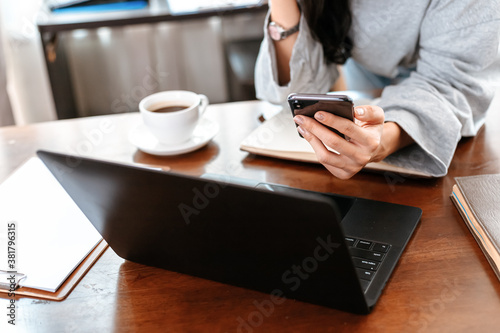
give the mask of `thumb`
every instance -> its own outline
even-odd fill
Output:
[[[366,105],[361,105],[363,106],[358,106],[354,108],[355,114],[355,118],[359,121],[363,123],[372,123],[370,124],[383,123],[384,121],[384,112],[380,107],[376,106]]]

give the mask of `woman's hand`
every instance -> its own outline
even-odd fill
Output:
[[[321,111],[316,112],[314,119],[303,116],[295,116],[294,121],[299,125],[298,130],[302,135],[312,146],[320,163],[324,165],[333,175],[341,179],[349,179],[370,162],[380,161],[395,151],[413,142],[411,138],[396,124],[391,122],[384,123],[384,111],[378,106],[364,105],[355,108],[355,122]],[[321,124],[333,127],[350,139],[344,139]],[[338,154],[329,150],[325,147],[335,150]]]

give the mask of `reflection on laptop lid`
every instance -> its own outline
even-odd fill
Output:
[[[293,189],[277,185],[267,185],[265,189],[103,161],[43,151],[38,151],[38,155],[115,252],[124,259],[272,294],[277,297],[291,298],[357,313],[370,313],[421,217],[421,210],[417,208],[361,199]],[[362,258],[367,252],[376,252],[380,257]]]

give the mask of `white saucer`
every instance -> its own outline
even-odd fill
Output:
[[[139,149],[144,152],[154,155],[165,156],[178,155],[194,151],[204,146],[213,139],[219,130],[218,124],[210,119],[202,118],[195,129],[192,136],[189,140],[179,144],[173,145],[169,145],[161,143],[158,140],[147,128],[144,124],[141,124],[129,132],[129,141]]]

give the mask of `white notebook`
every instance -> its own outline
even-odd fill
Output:
[[[14,220],[16,225],[15,242],[16,252],[15,256],[17,273],[24,273],[27,277],[20,282],[20,286],[55,292],[72,272],[95,247],[101,239],[100,235],[46,167],[40,159],[33,157],[20,167],[6,180],[0,186],[0,270],[11,271],[7,265],[7,225]]]

